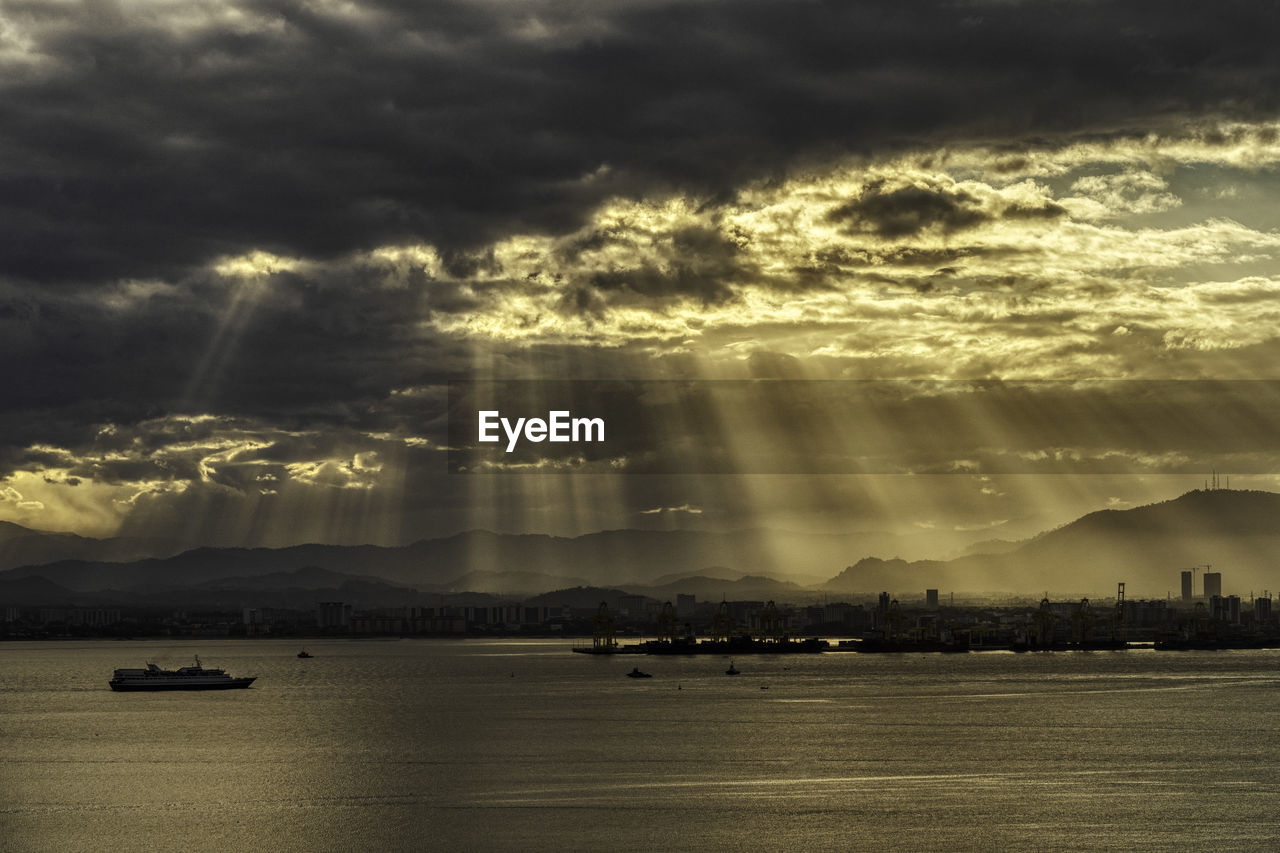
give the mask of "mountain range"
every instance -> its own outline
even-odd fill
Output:
[[[895,588],[890,581],[911,578],[917,586],[951,589],[1030,592],[1049,591],[1114,594],[1117,582],[1126,582],[1126,594],[1158,597],[1180,592],[1180,570],[1211,567],[1223,573],[1223,591],[1246,595],[1280,587],[1280,493],[1220,489],[1192,491],[1172,500],[1125,510],[1101,510],[993,554],[970,554],[948,561],[900,561],[863,558],[823,586],[834,593],[864,590],[873,579],[886,589]]]
[[[1180,569],[1211,566],[1223,572],[1224,591],[1245,594],[1280,587],[1280,493],[1218,489],[1192,491],[1172,500],[1126,510],[1101,510],[1022,542],[990,541],[988,553],[967,553],[950,560],[909,560],[873,555],[894,554],[895,538],[869,534],[807,534],[757,530],[727,532],[614,530],[570,538],[531,534],[512,535],[473,531],[398,547],[306,545],[275,549],[203,548],[167,555],[168,542],[135,540],[95,540],[0,524],[0,557],[9,562],[22,553],[52,558],[0,571],[0,604],[43,604],[55,602],[194,601],[211,604],[316,601],[319,593],[369,606],[398,600],[404,604],[432,594],[468,592],[523,597],[570,587],[608,587],[664,599],[683,593],[707,598],[803,600],[873,594],[883,589],[912,598],[928,587],[966,592],[1114,594],[1117,582],[1126,582],[1129,596],[1162,597],[1178,588]],[[142,559],[132,555],[149,547],[158,551]]]
[[[97,559],[58,559],[11,568],[0,573],[0,580],[39,575],[77,593],[105,589],[158,591],[187,588],[226,577],[254,577],[312,567],[355,576],[369,576],[431,592],[476,590],[517,593],[539,592],[550,588],[592,583],[662,585],[674,577],[698,575],[709,566],[734,566],[729,576],[735,579],[745,573],[779,575],[813,584],[831,575],[831,567],[844,564],[850,554],[867,553],[895,544],[892,538],[874,534],[805,534],[757,530],[727,532],[616,530],[569,538],[532,534],[513,535],[474,530],[445,538],[424,540],[402,547],[303,545],[281,548],[199,548],[174,555],[125,560]]]
[[[75,534],[34,530],[14,523],[0,521],[0,570],[72,559],[95,561],[126,562],[152,557],[170,556],[182,550],[175,542],[167,540],[126,537],[99,539],[79,536]]]

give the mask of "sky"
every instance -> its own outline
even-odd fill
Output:
[[[940,554],[981,538],[1022,538],[1094,510],[1169,499],[1227,471],[1235,487],[1279,489],[1273,401],[1280,397],[1280,58],[1271,42],[1280,12],[1265,3],[952,2],[909,4],[739,0],[459,2],[45,2],[0,0],[0,520],[91,536],[156,536],[190,545],[397,544],[474,528],[569,535],[620,527],[895,531]],[[520,399],[551,405],[563,380],[627,380],[636,395],[671,391],[661,402],[616,399],[615,444],[566,455],[535,448],[460,471],[449,431],[449,382],[521,382]]]

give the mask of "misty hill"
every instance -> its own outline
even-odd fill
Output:
[[[699,570],[686,572],[670,573],[651,580],[649,585],[656,586],[662,586],[690,578],[700,577],[721,580],[736,580],[744,576],[744,572],[721,566],[711,566]]]
[[[1127,510],[1101,510],[1029,540],[1004,553],[964,556],[946,562],[862,560],[825,584],[832,591],[855,592],[925,588],[1021,592],[1036,591],[1083,592],[1114,595],[1117,582],[1125,581],[1127,596],[1162,597],[1179,589],[1180,569],[1209,564],[1223,573],[1223,592],[1248,595],[1251,590],[1280,589],[1280,493],[1218,490],[1193,490],[1173,500]]]
[[[528,599],[525,603],[530,605],[565,606],[579,610],[596,610],[601,602],[605,603],[615,612],[618,608],[617,603],[620,596],[626,593],[621,589],[593,586],[579,586],[571,588],[557,589],[539,594]]]
[[[418,604],[424,598],[417,589],[391,584],[375,578],[350,576],[309,567],[294,572],[273,574],[254,578],[225,578],[190,587],[125,593],[115,592],[113,597],[123,605],[176,604],[184,607],[237,610],[246,607],[310,610],[320,601],[343,601],[358,608],[375,607],[394,607]]]
[[[683,591],[704,598],[803,600],[806,592],[793,581],[816,574],[827,578],[841,564],[850,567],[814,589],[819,594],[922,593],[927,586],[945,591],[1037,593],[1044,591],[1114,595],[1116,581],[1126,581],[1128,596],[1160,597],[1178,588],[1180,569],[1208,564],[1223,572],[1224,592],[1280,590],[1280,494],[1256,491],[1193,491],[1173,500],[1133,509],[1100,511],[1021,543],[992,543],[999,553],[970,554],[946,561],[872,558],[876,542],[893,549],[895,540],[857,535],[811,535],[760,530],[725,532],[616,530],[569,538],[540,535],[505,535],[475,531],[400,547],[307,545],[276,549],[201,548],[170,557],[117,562],[70,560],[0,572],[0,582],[38,576],[77,593],[109,589],[138,598],[196,588],[203,594],[262,591],[272,588],[337,590],[342,598],[362,583],[417,590],[419,596],[467,590],[525,596],[540,590],[585,586],[629,589],[666,600]],[[10,541],[23,535],[6,528]],[[366,597],[381,599],[372,589]]]
[[[352,575],[312,566],[307,566],[290,572],[277,572],[256,576],[235,576],[216,579],[193,585],[191,588],[213,591],[234,589],[239,590],[259,590],[301,588],[312,589],[335,588],[348,583],[369,583],[386,584],[382,580],[374,577]]]
[[[376,578],[354,576],[309,567],[292,572],[275,573],[256,577],[226,577],[190,586],[126,590],[107,588],[90,591],[69,589],[38,575],[18,577],[0,577],[0,604],[27,606],[175,606],[238,609],[245,606],[311,609],[321,600],[339,600],[363,606],[397,606],[416,602],[422,597],[416,589],[391,584]]]
[[[0,545],[14,538],[32,534],[32,530],[12,522],[0,521]]]
[[[627,592],[644,595],[663,600],[673,600],[677,594],[693,594],[699,600],[780,600],[795,602],[809,599],[818,594],[795,583],[777,580],[768,576],[749,575],[733,580],[701,576],[686,577],[670,583],[653,586],[628,585],[623,587]]]
[[[548,576],[559,587],[582,582],[606,587],[624,581],[645,584],[664,575],[694,573],[708,565],[733,566],[735,571],[779,577],[830,576],[833,566],[847,564],[850,554],[867,553],[896,539],[856,534],[804,534],[757,530],[725,532],[613,530],[570,538],[531,534],[511,535],[472,531],[441,539],[423,540],[403,547],[304,545],[278,549],[200,548],[167,558],[129,561],[64,560],[43,565],[28,565],[0,573],[0,577],[42,576],[75,591],[109,588],[138,591],[187,587],[230,577],[254,577],[292,571],[308,566],[351,575],[369,576],[426,590],[458,589],[457,581],[474,572],[502,573],[521,572]]]
[[[940,578],[952,577],[951,562],[933,561],[922,561],[910,562],[897,558],[887,560],[875,557],[865,557],[822,585],[822,589],[837,594],[867,594],[883,590],[906,594],[910,591],[918,591],[921,595],[926,587],[957,589],[940,582]],[[962,589],[969,590],[988,588],[981,584],[958,586]]]
[[[479,571],[467,573],[447,583],[431,587],[432,591],[440,593],[469,592],[483,592],[503,596],[517,596],[524,597],[538,594],[566,583],[571,583],[580,586],[586,585],[587,581],[581,578],[563,578],[535,572],[484,572]]]
[[[39,577],[21,577],[19,578],[0,578],[0,604],[19,604],[27,606],[77,606],[97,603],[92,596],[76,593],[49,580]]]
[[[1005,553],[1015,550],[1021,546],[1024,542],[999,539],[990,539],[977,542],[960,549],[956,556],[983,555]]]
[[[397,607],[419,604],[422,597],[418,590],[380,582],[366,581],[347,581],[335,586],[321,587],[219,588],[215,589],[197,588],[131,595],[125,600],[131,604],[153,603],[158,605],[174,602],[188,608],[201,607],[236,610],[248,606],[263,608],[269,607],[311,611],[319,601],[341,601],[352,605],[357,609],[375,607]]]
[[[0,522],[0,571],[21,566],[42,564],[65,560],[125,562],[151,557],[171,556],[179,549],[169,540],[125,537],[102,539],[83,537],[72,534],[34,530],[11,522]]]
[[[1066,526],[1037,537],[1012,553],[1021,565],[1038,567],[1037,576],[1043,581],[1066,574],[1093,579],[1093,589],[1113,591],[1118,580],[1156,595],[1178,590],[1180,569],[1210,564],[1223,573],[1224,590],[1248,593],[1249,589],[1280,588],[1280,494],[1258,491],[1196,490],[1169,501],[1122,511],[1108,510],[1092,513]],[[1017,565],[1002,567],[1005,572],[1016,571]]]

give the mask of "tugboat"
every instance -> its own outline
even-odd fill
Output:
[[[248,688],[257,677],[232,677],[221,669],[203,667],[197,655],[194,666],[182,667],[175,671],[163,670],[153,663],[148,663],[145,669],[116,669],[109,685],[113,691],[205,690]]]
[[[308,658],[314,657],[311,655],[304,649],[297,654],[297,658],[303,659]]]
[[[627,677],[632,678],[652,678],[651,674],[640,671],[636,666],[632,671],[626,674]]]

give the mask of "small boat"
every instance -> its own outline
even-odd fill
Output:
[[[651,674],[640,671],[636,666],[632,671],[626,674],[628,678],[652,678]]]
[[[730,667],[726,670],[725,675],[736,675],[740,674],[740,671],[736,669],[733,662],[731,661]]]
[[[306,650],[301,650],[297,655],[298,658],[312,658],[313,656],[309,654]]]

